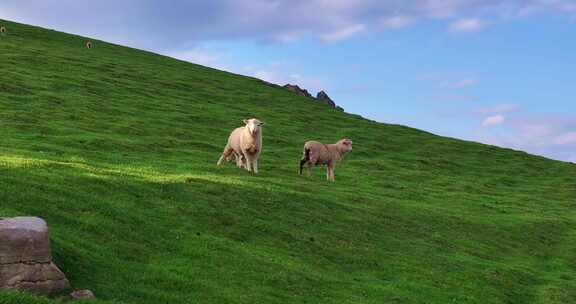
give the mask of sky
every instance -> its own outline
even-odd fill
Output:
[[[298,84],[314,93],[324,89],[344,110],[381,122],[405,125],[441,135],[511,148],[560,160],[576,162],[576,0],[214,0],[210,1],[110,0],[0,0],[0,18],[45,27],[151,51],[223,70],[255,77],[282,85],[286,83]]]

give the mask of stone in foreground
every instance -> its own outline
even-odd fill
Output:
[[[45,221],[36,217],[16,217],[14,218],[0,218],[0,289],[13,289],[46,295],[70,288],[69,282],[62,271],[52,262],[52,258],[47,225]]]
[[[73,300],[84,300],[95,299],[95,295],[94,294],[91,290],[83,289],[81,290],[77,290],[71,293],[70,296]]]

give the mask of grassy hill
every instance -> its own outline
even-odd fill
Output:
[[[93,289],[100,303],[552,303],[576,303],[576,166],[506,149],[441,137],[403,126],[378,123],[332,109],[253,78],[236,75],[121,46],[94,40],[94,49],[85,49],[86,38],[0,20],[9,31],[0,38],[0,216],[36,215],[45,218],[50,225],[54,257],[75,288]],[[230,131],[252,115],[266,122],[259,175],[253,176],[229,164],[218,169],[215,165]],[[354,139],[354,151],[336,168],[336,183],[326,183],[324,169],[318,168],[310,180],[296,175],[303,142],[312,138],[331,143],[345,136]],[[0,291],[0,304],[54,303],[58,300]]]

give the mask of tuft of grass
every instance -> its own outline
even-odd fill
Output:
[[[49,222],[55,259],[75,288],[92,289],[98,298],[94,303],[552,303],[576,303],[576,166],[506,149],[442,137],[403,126],[378,123],[332,109],[260,81],[97,40],[91,50],[85,47],[86,38],[2,20],[10,31],[0,37],[0,216],[35,215]],[[218,169],[215,164],[230,132],[246,117],[254,116],[266,122],[259,175],[253,176],[228,164]],[[317,168],[312,179],[296,175],[303,141],[313,139],[332,143],[345,136],[354,140],[354,151],[337,166],[335,184],[326,182],[324,170]],[[0,303],[44,304],[65,301],[2,291]]]

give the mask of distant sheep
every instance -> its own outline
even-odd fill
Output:
[[[262,127],[264,123],[255,118],[243,120],[245,126],[237,128],[231,133],[228,139],[228,142],[217,164],[221,165],[223,161],[229,159],[232,154],[234,155],[238,167],[243,167],[250,172],[258,173],[258,159],[262,149]]]
[[[88,41],[89,42],[86,42],[85,46],[87,47],[85,48],[91,49],[93,47],[92,42]]]
[[[334,144],[324,144],[317,141],[307,141],[304,146],[303,157],[300,162],[299,173],[301,176],[302,174],[304,164],[308,164],[307,176],[311,176],[312,172],[312,166],[317,165],[327,165],[327,180],[331,181],[335,181],[334,170],[337,161],[341,160],[344,155],[352,151],[352,140],[348,139],[343,139]]]
[[[6,33],[7,29],[6,31],[6,27],[2,26],[0,28],[0,33]]]

